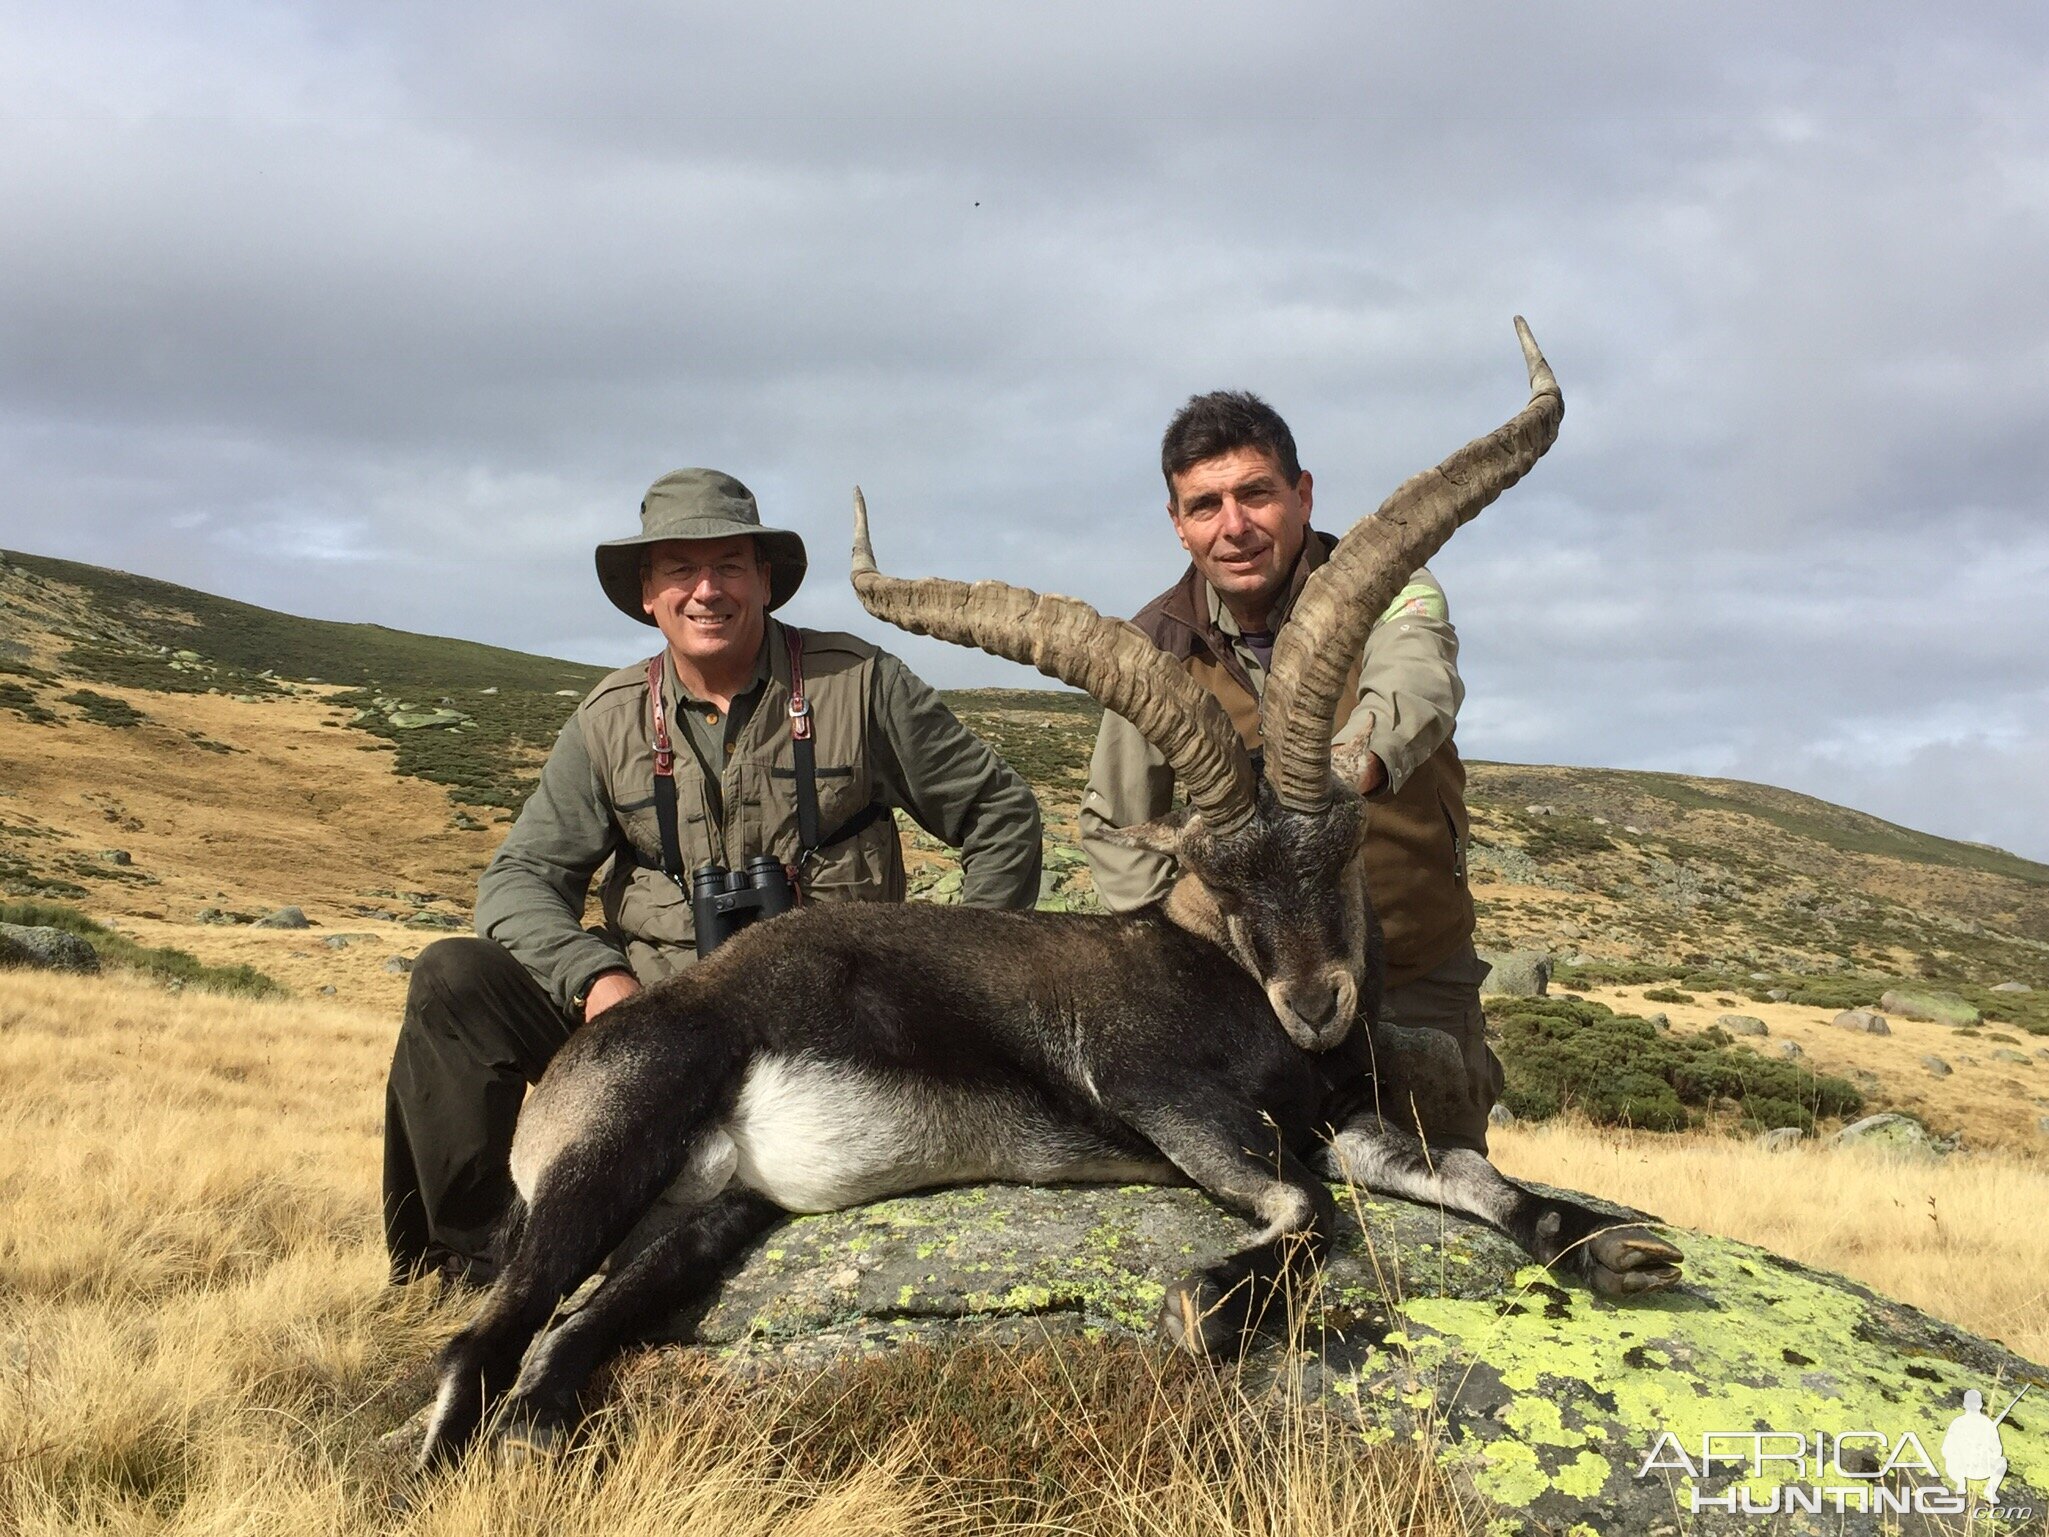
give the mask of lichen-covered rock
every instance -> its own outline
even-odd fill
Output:
[[[1879,1006],[1884,1012],[1906,1018],[1960,1027],[1976,1026],[1983,1023],[1984,1017],[1981,1011],[1956,994],[1930,989],[1899,988],[1884,992]]]
[[[87,939],[56,928],[0,923],[0,969],[12,967],[90,974],[100,971],[99,956]]]
[[[1478,957],[1489,965],[1491,971],[1479,989],[1485,995],[1536,997],[1546,996],[1553,958],[1547,952],[1534,950],[1510,951],[1480,951]]]
[[[1851,1283],[1725,1239],[1682,1233],[1687,1278],[1675,1290],[1620,1304],[1563,1285],[1492,1230],[1412,1204],[1340,1194],[1341,1228],[1320,1285],[1300,1301],[1303,1351],[1265,1346],[1256,1369],[1292,1371],[1310,1392],[1354,1420],[1368,1440],[1419,1436],[1506,1513],[1509,1528],[1643,1532],[1679,1524],[1694,1532],[1803,1530],[1742,1515],[1690,1514],[1692,1495],[1768,1500],[1792,1472],[1783,1462],[1748,1480],[1726,1466],[1693,1480],[1675,1472],[1673,1444],[1697,1456],[1708,1432],[1805,1434],[1875,1429],[1899,1446],[1910,1431],[1933,1457],[1969,1388],[2002,1405],[2025,1382],[2049,1397],[2049,1370]],[[807,1368],[904,1343],[1029,1338],[1034,1328],[1150,1334],[1166,1281],[1244,1244],[1252,1230],[1192,1189],[985,1187],[942,1191],[789,1222],[771,1233],[710,1301],[669,1322],[658,1337],[694,1340],[742,1373]],[[2001,1503],[2049,1507],[2049,1409],[2023,1402],[2003,1425],[2010,1468]],[[1829,1513],[1813,1530],[1877,1532],[1880,1518]]]

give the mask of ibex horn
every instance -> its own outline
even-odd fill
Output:
[[[1235,729],[1215,698],[1139,632],[1123,622],[1109,619],[1079,600],[988,581],[969,584],[941,578],[907,579],[880,574],[874,560],[863,493],[854,490],[855,533],[852,554],[852,584],[868,612],[894,625],[1037,667],[1041,672],[1089,694],[1105,708],[1126,718],[1166,759],[1189,802],[1214,829],[1236,828],[1252,816],[1254,786],[1248,760]]]
[[[1502,428],[1465,446],[1437,466],[1405,481],[1373,515],[1357,522],[1308,582],[1276,640],[1272,668],[1261,702],[1266,773],[1280,803],[1296,811],[1315,811],[1327,804],[1331,779],[1330,741],[1338,697],[1370,629],[1417,568],[1425,563],[1457,529],[1523,476],[1554,442],[1564,410],[1559,387],[1523,319],[1514,321],[1526,360],[1531,392],[1527,405]]]

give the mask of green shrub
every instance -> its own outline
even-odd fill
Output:
[[[0,681],[0,707],[11,710],[34,724],[55,724],[59,718],[42,704],[33,690],[21,684],[10,681]]]
[[[1490,1021],[1500,1029],[1499,1051],[1508,1079],[1502,1102],[1519,1117],[1540,1120],[1572,1108],[1598,1123],[1664,1131],[1684,1129],[1715,1108],[1733,1109],[1747,1125],[1812,1127],[1817,1116],[1845,1116],[1862,1109],[1862,1096],[1845,1080],[1813,1074],[1797,1064],[1761,1058],[1716,1029],[1689,1036],[1661,1033],[1639,1017],[1617,1014],[1600,1004],[1545,998],[1495,998],[1488,1000]]]
[[[286,990],[265,974],[243,963],[230,967],[210,966],[187,952],[172,947],[145,947],[105,927],[76,909],[63,904],[32,900],[0,902],[0,923],[54,928],[83,937],[92,945],[103,964],[140,971],[155,978],[220,992],[252,997],[283,996]]]
[[[131,728],[146,721],[150,718],[119,697],[104,695],[89,689],[80,689],[61,697],[61,702],[77,706],[88,721],[94,724],[115,728]]]
[[[1697,1001],[1696,995],[1668,986],[1649,989],[1643,994],[1644,1001],[1680,1004],[1691,1004]]]

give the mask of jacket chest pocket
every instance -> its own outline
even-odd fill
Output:
[[[852,765],[834,766],[820,763],[815,770],[819,837],[826,838],[862,810],[868,803],[867,784]],[[799,797],[798,778],[794,768],[774,767],[769,770],[769,781],[787,826],[796,828]]]

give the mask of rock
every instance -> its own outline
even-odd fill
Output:
[[[348,936],[338,934],[325,937],[322,942],[327,948],[339,950],[349,947],[350,940]]]
[[[1497,1103],[1490,1108],[1488,1115],[1489,1126],[1504,1127],[1516,1125],[1519,1119],[1505,1104]]]
[[[2010,993],[2030,993],[2033,989],[2029,984],[2015,981],[2007,981],[1993,986],[1990,990],[1995,992]]]
[[[1763,981],[1770,980],[1772,974],[1766,972],[1753,970],[1747,974],[1747,980],[1754,981]]]
[[[1550,816],[1555,815],[1555,808],[1547,804],[1531,804],[1524,808],[1525,814],[1533,816]]]
[[[497,686],[485,687],[479,691],[481,695],[488,696],[494,696],[498,694],[499,690]]]
[[[1864,1118],[1840,1130],[1832,1140],[1835,1145],[1871,1148],[1905,1157],[1939,1157],[1942,1149],[1924,1126],[1913,1117],[1897,1112],[1882,1112]]]
[[[331,997],[336,995],[337,989],[331,984],[321,986],[319,990],[319,995]]]
[[[51,927],[0,923],[0,970],[17,968],[54,971],[78,974],[96,974],[101,970],[99,956],[91,944],[81,936]]]
[[[312,926],[303,910],[296,906],[287,906],[278,909],[256,921],[254,927],[274,929],[304,929]]]
[[[1991,1055],[1996,1060],[2012,1063],[2032,1064],[2033,1059],[2025,1052],[2010,1048],[1996,1049]]]
[[[563,689],[555,691],[555,697],[561,697],[578,698],[582,697],[577,690],[571,689]]]
[[[1635,1476],[1666,1431],[1697,1452],[1704,1431],[1870,1425],[1937,1445],[1967,1389],[2043,1378],[2042,1367],[1856,1284],[1727,1239],[1682,1233],[1687,1280],[1676,1290],[1618,1304],[1560,1285],[1492,1230],[1407,1203],[1345,1193],[1321,1290],[1302,1299],[1310,1347],[1291,1363],[1270,1346],[1256,1347],[1246,1370],[1253,1384],[1286,1367],[1307,1397],[1397,1440],[1425,1427],[1453,1474],[1536,1530],[1648,1533],[1673,1524],[1674,1493],[1663,1478]],[[1165,1282],[1242,1246],[1253,1229],[1190,1188],[982,1186],[935,1192],[787,1222],[765,1238],[708,1301],[660,1326],[655,1334],[746,1379],[790,1370],[807,1377],[838,1363],[911,1345],[1026,1342],[1046,1334],[1151,1338]],[[2009,1432],[2007,1500],[2041,1509],[2049,1500],[2049,1447]],[[1700,1479],[1703,1496],[1737,1488],[1734,1464]],[[1828,1530],[1875,1532],[1854,1513]],[[1760,1498],[1779,1477],[1767,1463]]]
[[[99,857],[102,861],[120,867],[129,867],[132,863],[132,857],[128,850],[117,849],[102,850]]]
[[[1764,1021],[1753,1016],[1731,1013],[1718,1015],[1714,1022],[1716,1026],[1734,1035],[1757,1037],[1768,1036],[1770,1032]]]
[[[404,925],[408,927],[443,930],[462,930],[469,926],[468,921],[459,915],[430,911],[419,911],[404,919]]]
[[[1649,1016],[1647,1021],[1657,1032],[1669,1032],[1671,1028],[1669,1016],[1662,1011]]]
[[[1544,996],[1547,992],[1552,962],[1548,952],[1530,950],[1480,951],[1478,957],[1492,968],[1480,988],[1481,994],[1529,997]]]
[[[1628,835],[1637,836],[1643,836],[1643,830],[1635,825],[1629,824],[1623,824],[1622,831]]]
[[[387,959],[384,968],[384,972],[401,975],[407,974],[412,970],[413,958],[405,955],[395,955]]]
[[[1777,1049],[1780,1056],[1789,1059],[1802,1059],[1805,1054],[1803,1049],[1798,1042],[1790,1040],[1780,1041]]]
[[[431,711],[400,711],[387,716],[387,723],[396,730],[413,730],[431,728],[452,727],[466,722],[471,718],[458,710],[442,708]]]
[[[467,812],[462,810],[457,810],[452,816],[452,824],[455,829],[465,831],[478,831],[483,830],[483,824],[479,822]]]
[[[1922,1067],[1933,1076],[1940,1077],[1950,1076],[1953,1070],[1947,1061],[1938,1056],[1931,1054],[1922,1056],[1919,1060]]]
[[[1766,996],[1768,1000],[1776,1002],[1783,1002],[1788,1000],[1790,995],[1787,989],[1780,988],[1767,989]]]
[[[1883,1016],[1871,1010],[1862,1008],[1842,1011],[1830,1023],[1841,1028],[1876,1035],[1891,1035],[1889,1023]]]
[[[1955,1026],[1975,1026],[1983,1023],[1983,1013],[1956,994],[1929,989],[1900,988],[1886,991],[1878,1006],[1887,1014]]]
[[[1870,1095],[1878,1093],[1882,1087],[1882,1082],[1877,1074],[1867,1069],[1852,1068],[1847,1075],[1852,1084],[1865,1094]]]
[[[1784,1151],[1798,1145],[1804,1138],[1805,1134],[1799,1127],[1780,1127],[1765,1131],[1754,1139],[1755,1144],[1769,1151]]]

